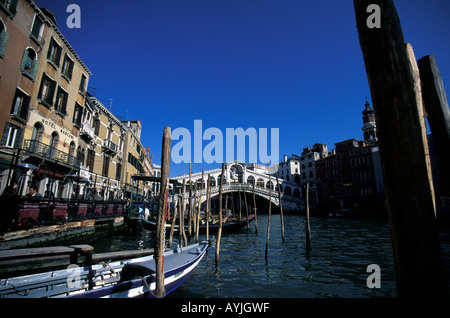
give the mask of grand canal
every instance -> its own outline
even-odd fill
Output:
[[[242,297],[253,298],[280,297],[284,298],[301,297],[395,297],[395,275],[388,224],[386,220],[360,220],[329,218],[311,218],[311,230],[312,250],[307,252],[305,248],[305,217],[298,215],[284,215],[285,233],[285,243],[282,242],[280,226],[280,214],[272,215],[269,246],[267,261],[265,257],[265,250],[268,216],[261,213],[258,217],[258,232],[255,231],[255,223],[251,224],[249,230],[245,229],[237,233],[228,233],[223,235],[221,242],[220,256],[218,269],[215,263],[215,236],[209,236],[213,244],[206,257],[200,264],[189,279],[169,297],[186,298]],[[96,252],[101,252],[147,248],[152,247],[154,238],[152,233],[144,230],[133,233],[123,229],[114,233],[100,232],[83,242],[93,245]],[[369,264],[377,264],[381,270],[381,288],[368,288],[367,279],[371,273],[366,272]],[[450,228],[441,228],[442,243],[447,269],[450,262]]]

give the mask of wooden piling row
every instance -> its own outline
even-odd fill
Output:
[[[393,0],[378,0],[377,4],[380,8],[380,28],[369,28],[367,24],[367,8],[374,2],[370,0],[354,0],[355,13],[358,33],[368,79],[377,126],[378,141],[385,185],[385,196],[387,205],[396,273],[397,291],[399,297],[432,297],[447,296],[447,288],[446,277],[435,213],[434,192],[427,155],[428,149],[422,101],[420,80],[415,61],[411,62],[411,54],[405,44],[399,19]]]

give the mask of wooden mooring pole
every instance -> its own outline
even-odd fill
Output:
[[[278,175],[276,173],[276,182],[278,190],[278,195],[280,208],[281,226],[282,243],[286,242],[285,241],[284,236],[284,224],[283,211],[281,199],[281,192],[279,183],[278,179]]]
[[[157,228],[155,242],[155,251],[156,275],[156,297],[161,298],[165,296],[164,273],[164,253],[165,229],[165,225],[168,202],[167,201],[169,180],[170,158],[171,134],[170,127],[164,127],[162,143],[161,174],[161,190],[159,198],[157,221]]]
[[[306,183],[306,188],[305,192],[306,196],[306,227],[305,231],[306,237],[306,250],[309,251],[311,250],[311,244],[310,225],[310,220],[309,201],[309,183]]]
[[[256,179],[255,182],[253,184],[253,203],[254,207],[255,223],[255,231],[256,235],[258,233],[257,218],[257,209],[255,195],[255,187]]]
[[[208,174],[207,188],[206,207],[206,240],[209,240],[209,228],[210,210],[210,174]]]
[[[188,222],[188,237],[189,241],[190,241],[192,233],[191,222],[192,224],[192,210],[193,210],[192,206],[193,202],[192,197],[192,188],[191,169],[191,164],[189,164],[189,201]]]
[[[422,95],[424,106],[432,134],[432,137],[436,146],[435,147],[444,177],[444,195],[450,195],[450,167],[447,163],[450,157],[450,112],[447,98],[441,74],[437,65],[436,58],[432,55],[428,55],[418,60],[418,64],[422,86]]]
[[[271,208],[272,200],[271,202],[272,196],[272,191],[271,176],[269,172],[269,209],[268,216],[267,231],[266,240],[265,255],[265,259],[267,262],[268,254],[268,247],[270,234],[270,230],[271,212]],[[268,164],[268,168],[270,168],[269,163]]]
[[[222,171],[220,179],[219,192],[219,227],[217,237],[216,247],[215,256],[216,269],[217,269],[219,258],[220,243],[221,239],[222,229],[222,194],[223,180],[225,172],[225,164],[223,161],[222,166]]]
[[[186,235],[185,230],[184,224],[185,212],[185,205],[184,201],[185,193],[185,180],[183,180],[183,187],[181,197],[180,217],[180,222],[179,220],[180,228],[180,234],[182,237],[184,241],[184,245],[186,246],[188,244]]]
[[[377,126],[378,139],[385,186],[385,195],[388,212],[396,273],[397,291],[399,297],[432,297],[447,296],[447,285],[435,214],[434,193],[427,153],[427,146],[425,123],[422,112],[421,97],[418,74],[415,74],[414,67],[407,52],[398,15],[392,0],[354,0],[355,12],[358,32],[370,88]],[[375,3],[378,7],[379,28],[368,23],[369,17],[368,8]]]

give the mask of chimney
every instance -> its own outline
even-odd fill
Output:
[[[149,156],[150,147],[146,147],[147,156]]]

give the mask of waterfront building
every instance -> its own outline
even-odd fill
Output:
[[[31,184],[36,185],[40,193],[48,192],[57,197],[69,197],[72,191],[71,176],[79,173],[81,159],[75,150],[79,147],[78,137],[85,98],[85,91],[91,72],[86,66],[58,29],[54,15],[48,10],[38,8],[33,1],[18,0],[2,2],[0,17],[2,21],[2,49],[3,55],[0,67],[0,86],[2,98],[0,104],[3,134],[1,143],[5,160],[11,162],[12,156],[5,155],[9,149],[14,149],[19,163],[28,164],[37,169],[22,169],[18,170],[19,194],[25,194]],[[11,175],[6,168],[2,173],[2,190],[6,186],[5,177]],[[5,16],[6,11],[11,12]]]
[[[124,190],[129,194],[133,192],[132,186],[137,186],[137,183],[133,184],[132,175],[153,176],[153,167],[151,163],[149,149],[150,148],[145,149],[140,140],[141,136],[142,126],[140,120],[131,120],[129,121],[122,121],[123,125],[127,128],[124,138],[125,147],[124,154],[124,159],[123,163],[125,167],[122,176]],[[139,194],[145,197],[149,197],[152,189],[152,182],[141,182],[139,185]]]
[[[14,192],[22,195],[28,193],[29,186],[34,185],[41,194],[47,193],[55,198],[122,199],[129,195],[132,174],[152,175],[152,167],[149,156],[140,142],[141,126],[140,121],[121,122],[100,100],[86,92],[91,72],[58,29],[55,17],[48,9],[40,9],[32,0],[0,0],[0,129],[2,133],[0,153],[0,194],[9,185],[14,185]]]
[[[382,197],[384,194],[384,188],[379,151],[377,143],[376,126],[373,110],[366,101],[365,108],[362,113],[364,125],[362,129],[364,137],[363,142],[355,139],[350,139],[335,143],[335,149],[327,156],[322,158],[316,162],[316,176],[318,203],[326,206],[332,209],[351,209],[358,208],[367,209],[372,208],[376,205],[381,208],[384,205]]]
[[[294,182],[292,183],[300,184],[301,183],[300,176],[300,162],[301,158],[295,154],[291,154],[293,155],[289,157],[285,154],[283,162],[280,162],[278,167],[278,171],[277,172],[278,178],[283,179],[289,182]]]
[[[89,96],[84,110],[86,119],[92,118],[93,126],[85,126],[80,137],[86,140],[90,140],[88,131],[93,128],[94,137],[88,146],[86,150],[82,149],[85,166],[90,173],[86,176],[90,181],[89,188],[86,192],[88,197],[97,196],[98,199],[111,199],[122,198],[121,185],[121,178],[123,161],[124,145],[124,141],[126,133],[126,128],[118,118],[96,97]],[[89,113],[92,109],[93,113]]]

